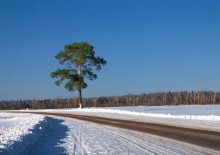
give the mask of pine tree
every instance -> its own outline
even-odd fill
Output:
[[[98,72],[104,64],[105,66],[107,61],[100,57],[96,57],[95,54],[94,47],[91,45],[85,42],[80,42],[82,43],[74,43],[67,45],[64,46],[64,51],[59,52],[54,58],[58,59],[60,64],[65,66],[67,68],[61,69],[59,69],[51,73],[51,77],[56,79],[55,84],[59,86],[64,82],[66,82],[64,86],[67,90],[71,91],[78,91],[78,97],[79,107],[83,107],[82,96],[82,89],[86,88],[87,87],[87,83],[85,81],[86,78],[90,80],[95,80],[98,76],[93,72],[93,68],[95,68]]]

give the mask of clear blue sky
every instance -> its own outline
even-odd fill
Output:
[[[97,55],[105,58],[109,63],[98,74],[98,78],[96,81],[88,82],[89,86],[83,93],[84,97],[102,96],[121,95],[131,93],[135,94],[166,91],[195,90],[207,90],[220,91],[220,0],[132,0],[105,0],[12,0],[0,0],[0,100],[21,99],[40,99],[62,97],[75,97],[78,93],[70,93],[62,87],[57,87],[54,83],[54,79],[50,79],[50,73],[60,67],[57,60],[53,57],[62,50],[64,45],[74,42],[86,41],[94,46]]]

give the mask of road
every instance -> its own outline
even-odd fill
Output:
[[[117,127],[132,130],[142,132],[155,135],[172,139],[200,146],[218,151],[220,151],[220,132],[203,130],[186,128],[167,125],[158,124],[141,122],[131,121],[125,120],[113,119],[98,117],[91,116],[79,115],[60,113],[37,112],[36,112],[33,113],[48,115],[59,116],[64,117],[73,118],[77,119],[105,125]]]

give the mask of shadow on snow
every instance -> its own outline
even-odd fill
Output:
[[[56,118],[50,117],[45,117],[45,120],[36,125],[34,129],[30,130],[32,132],[22,137],[21,136],[21,140],[16,141],[10,146],[6,149],[0,149],[0,155],[20,155],[18,154],[27,155],[27,154],[34,155],[47,155],[51,154],[62,155],[66,155],[65,150],[62,146],[58,145],[63,143],[61,140],[65,138],[67,136],[66,134],[68,130],[69,130],[67,126],[63,125],[64,120]]]
[[[46,131],[36,145],[34,145],[31,149],[28,154],[35,155],[42,155],[55,154],[57,155],[62,154],[62,155],[66,154],[64,149],[62,146],[58,146],[64,142],[60,141],[65,138],[67,136],[66,134],[68,130],[69,130],[67,126],[63,125],[64,120],[51,117],[46,117],[46,119],[49,124]]]

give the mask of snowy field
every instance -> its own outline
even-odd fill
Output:
[[[127,154],[135,154],[139,155],[146,154],[199,154],[220,154],[220,152],[216,152],[212,150],[169,139],[138,132],[101,125],[74,119],[58,117],[50,117],[33,114],[5,113],[0,111],[0,154],[14,155],[19,154],[43,155],[50,154],[74,154],[78,155],[83,154],[110,154],[114,155]],[[36,111],[59,112],[97,116],[125,119],[140,121],[149,121],[158,123],[171,124],[179,126],[185,125],[197,128],[203,128],[220,131],[220,105],[207,105],[205,106],[173,106],[151,107],[145,107],[141,106],[135,107],[123,107],[101,108],[69,109],[43,110],[34,110]]]

